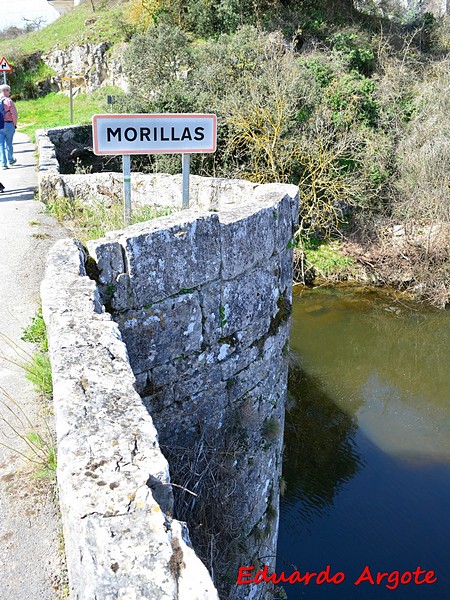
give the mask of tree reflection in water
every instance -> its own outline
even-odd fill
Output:
[[[293,364],[290,369],[288,386],[289,398],[289,409],[286,414],[285,449],[283,476],[287,485],[284,501],[290,504],[302,502],[299,511],[302,518],[309,522],[319,514],[328,510],[342,485],[354,477],[362,465],[361,457],[356,448],[355,436],[357,429],[356,419],[351,417],[339,409],[322,388],[319,381],[302,370],[300,364]]]

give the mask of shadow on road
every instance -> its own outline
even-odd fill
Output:
[[[28,187],[11,189],[7,189],[2,193],[0,195],[0,202],[17,201],[25,201],[34,200],[35,194],[36,186],[30,186]]]

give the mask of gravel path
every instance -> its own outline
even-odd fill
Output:
[[[0,353],[3,357],[0,361],[0,441],[24,451],[24,444],[17,435],[8,438],[11,432],[1,419],[5,418],[12,424],[11,414],[2,402],[11,403],[6,399],[5,392],[19,403],[37,430],[42,426],[45,407],[24,376],[23,370],[9,361],[17,359],[14,343],[32,353],[33,348],[22,341],[23,329],[29,324],[39,305],[39,286],[45,269],[46,253],[55,240],[67,235],[55,220],[44,213],[41,204],[34,199],[37,180],[35,165],[35,149],[24,134],[16,133],[14,140],[16,164],[7,170],[0,170],[0,180],[6,188],[0,199]],[[57,512],[48,481],[34,478],[32,466],[17,454],[0,446],[0,600],[53,600],[58,597],[53,584],[61,572]],[[25,429],[18,424],[20,432]]]

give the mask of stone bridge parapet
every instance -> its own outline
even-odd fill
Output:
[[[298,195],[296,186],[276,184],[266,185],[197,177],[193,183],[194,208],[113,232],[83,248],[76,240],[61,240],[52,249],[42,289],[43,312],[48,331],[53,377],[58,450],[58,478],[72,596],[80,600],[153,598],[202,599],[227,598],[262,598],[266,592],[261,586],[235,586],[238,565],[267,563],[274,569],[277,537],[292,286],[292,240],[298,213]],[[178,176],[151,176],[152,198],[168,198],[167,190],[178,189]],[[188,523],[195,554],[192,550],[184,520]],[[199,556],[213,573],[215,586]],[[90,189],[88,201],[100,201]]]

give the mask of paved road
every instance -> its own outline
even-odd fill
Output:
[[[14,361],[18,356],[5,337],[29,351],[33,349],[22,341],[23,328],[28,325],[39,304],[39,287],[45,267],[46,253],[55,240],[67,235],[55,220],[44,213],[41,204],[34,199],[38,176],[35,169],[35,150],[24,134],[16,133],[14,143],[16,166],[0,171],[0,180],[6,188],[0,199],[0,352]],[[30,464],[23,460],[15,453],[0,446],[0,600],[54,600],[57,596],[53,588],[52,579],[61,568],[58,552],[58,521],[57,512],[48,483],[33,478]],[[24,450],[23,443],[17,435],[8,438],[10,431],[1,417],[13,423],[11,414],[2,402],[10,403],[2,389],[21,405],[37,430],[42,426],[45,407],[24,376],[23,370],[2,357],[0,365],[0,441]],[[19,430],[25,431],[19,424]]]

